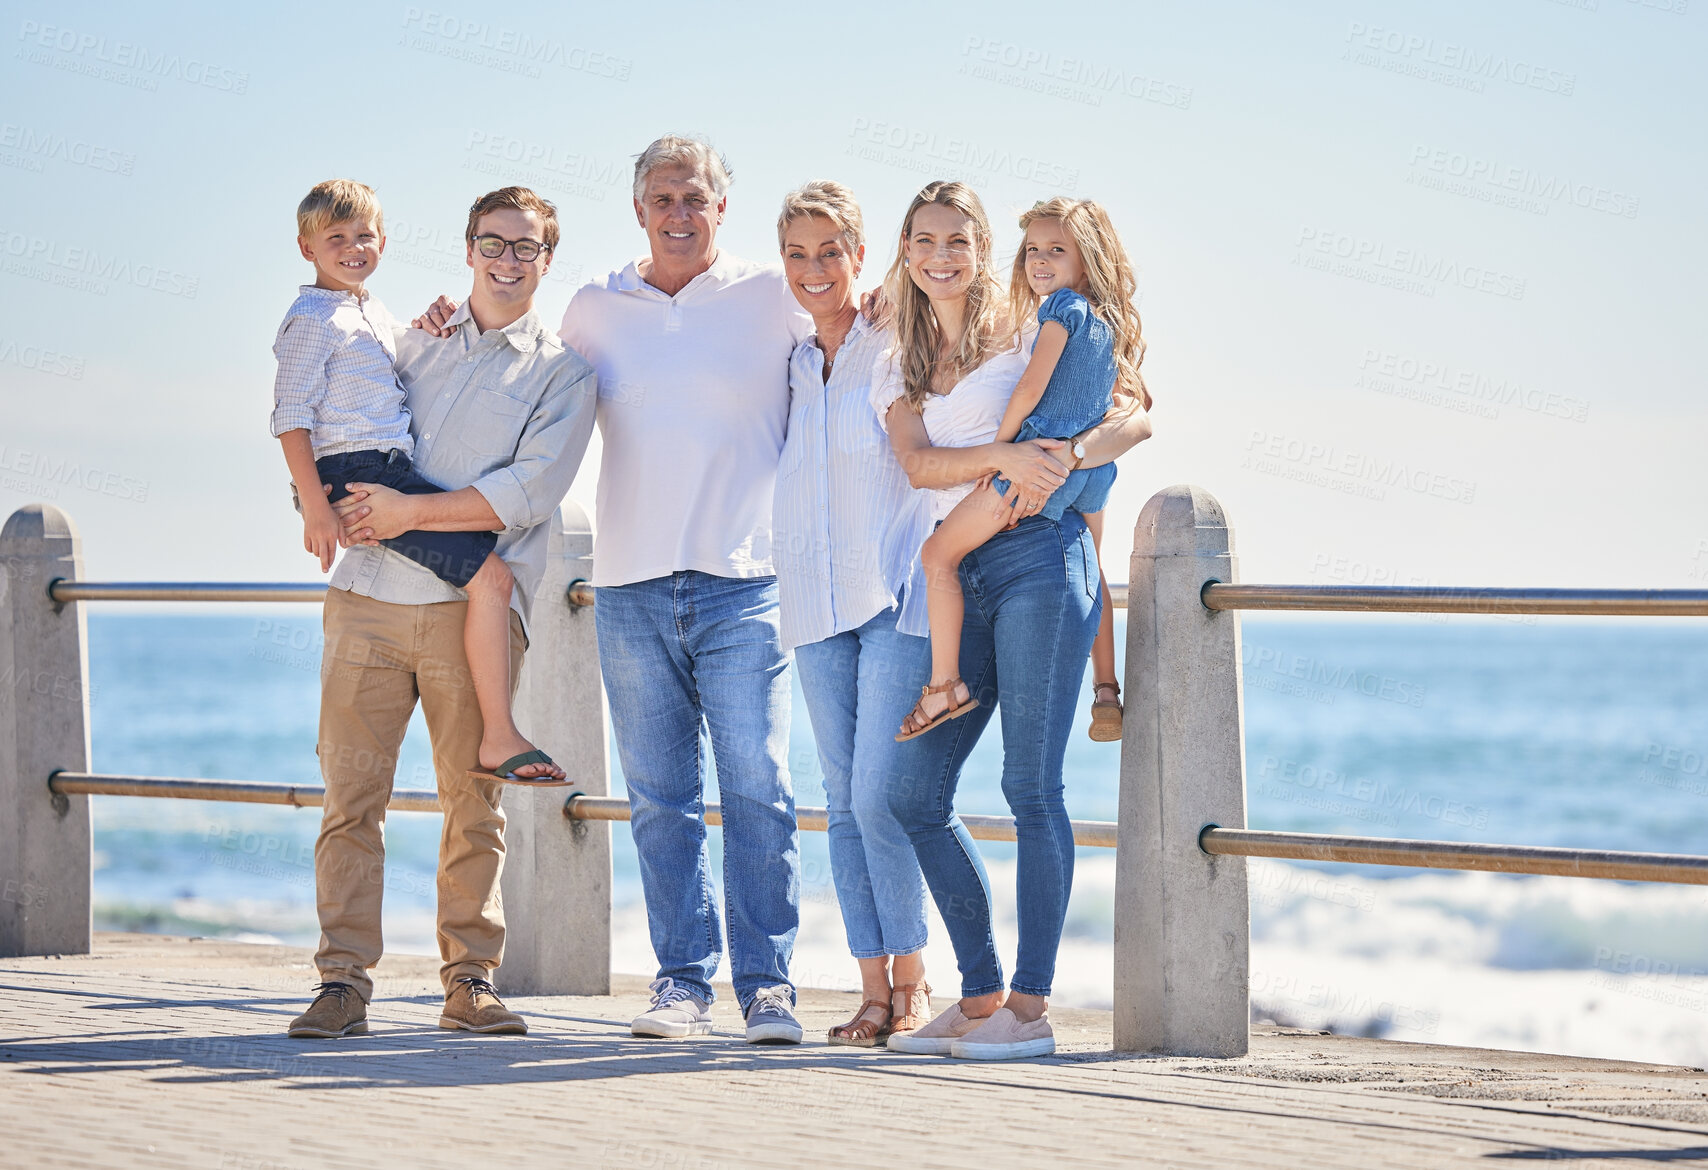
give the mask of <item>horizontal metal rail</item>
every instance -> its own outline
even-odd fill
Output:
[[[84,601],[307,602],[323,602],[328,586],[323,583],[102,583],[56,579],[47,587],[50,598],[57,603]]]
[[[620,797],[594,797],[572,792],[565,806],[565,816],[577,820],[628,821],[632,817],[628,799]],[[1015,823],[1012,817],[966,814],[961,817],[971,836],[978,840],[1016,841]],[[1114,848],[1117,843],[1117,826],[1115,822],[1091,821],[1072,821],[1075,845]],[[828,811],[822,808],[798,807],[797,822],[801,830],[826,831],[828,827]],[[721,809],[717,803],[706,805],[707,824],[721,825]]]
[[[1631,616],[1708,616],[1708,590],[1505,589],[1476,587],[1263,585],[1208,582],[1201,592],[1203,603],[1212,610],[1255,610]],[[318,583],[108,583],[55,579],[47,588],[56,603],[84,601],[321,602],[328,586]],[[567,603],[580,608],[595,605],[596,587],[579,578],[567,585]],[[1128,603],[1128,584],[1109,583],[1111,606],[1124,609]]]
[[[51,775],[47,785],[54,794],[130,796],[270,804],[300,807],[324,807],[325,790],[321,787],[270,782],[61,772]],[[576,820],[627,821],[631,818],[628,799],[619,797],[590,797],[578,792],[569,792],[563,815]],[[1017,838],[1012,817],[967,815],[961,817],[974,839],[1012,841]],[[1077,845],[1112,848],[1117,844],[1115,822],[1073,821],[1074,840]],[[394,811],[439,812],[437,793],[431,790],[394,789],[387,806]],[[827,831],[829,814],[825,808],[801,807],[797,809],[797,824],[802,831]],[[714,826],[722,824],[719,804],[706,805],[706,821]]]
[[[322,602],[328,587],[325,583],[113,583],[77,581],[59,578],[52,581],[48,588],[50,599],[61,604],[77,601],[245,602]],[[566,588],[566,599],[571,606],[588,607],[595,605],[596,588],[584,579],[575,579]],[[1111,583],[1109,587],[1113,607],[1122,608],[1126,605],[1127,585]]]
[[[1469,870],[1687,884],[1708,884],[1708,856],[1630,852],[1531,846],[1400,839],[1229,829],[1210,825],[1200,833],[1199,846],[1209,854],[1459,870]]]
[[[1708,616],[1708,591],[1449,587],[1425,586],[1337,586],[1234,584],[1211,581],[1200,592],[1204,605],[1213,610],[1266,610],[1630,616]]]
[[[1227,829],[1210,825],[1199,835],[1200,848],[1211,854],[1445,869],[1584,877],[1685,884],[1708,884],[1708,857],[1700,856]],[[47,784],[55,794],[131,796],[323,807],[325,794],[323,787],[269,782],[55,772]],[[585,821],[629,821],[631,813],[627,798],[589,796],[572,790],[565,799],[564,816]],[[971,836],[978,840],[1015,841],[1015,824],[1011,817],[966,814],[962,818]],[[1118,842],[1115,822],[1075,820],[1072,824],[1075,845],[1114,848]],[[433,812],[440,809],[435,791],[394,789],[387,807],[399,811]],[[798,807],[797,823],[803,831],[826,831],[829,822],[826,808]],[[721,825],[721,808],[715,803],[706,805],[707,824]]]
[[[48,781],[49,791],[64,795],[114,795],[284,805],[296,807],[324,807],[324,787],[267,782],[55,772]],[[437,793],[431,790],[411,789],[393,789],[387,808],[399,811],[439,812]]]

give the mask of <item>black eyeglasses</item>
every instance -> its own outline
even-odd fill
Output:
[[[529,263],[537,259],[541,253],[550,250],[547,246],[533,239],[508,240],[496,235],[482,235],[474,238],[473,243],[479,254],[488,259],[498,259],[503,255],[507,247],[511,249],[517,261],[523,263]]]

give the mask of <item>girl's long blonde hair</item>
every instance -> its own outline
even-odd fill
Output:
[[[916,410],[923,410],[939,373],[948,373],[951,383],[965,377],[991,357],[1014,344],[1014,334],[994,270],[992,236],[989,220],[978,196],[965,183],[934,180],[914,197],[902,225],[897,254],[885,277],[884,288],[896,336],[895,360],[904,382],[906,401]],[[940,358],[944,337],[928,296],[911,278],[905,259],[916,212],[930,203],[950,207],[972,220],[974,275],[966,294],[965,326],[950,355]]]
[[[1080,289],[1096,315],[1111,327],[1114,335],[1114,353],[1117,369],[1115,395],[1135,397],[1149,411],[1152,401],[1139,370],[1147,347],[1143,339],[1140,316],[1133,302],[1137,283],[1131,263],[1106,211],[1096,202],[1059,196],[1037,203],[1020,217],[1019,225],[1023,233],[1034,222],[1047,219],[1061,220],[1079,250],[1087,288]],[[1010,311],[1016,323],[1034,318],[1039,301],[1026,276],[1026,252],[1024,238],[1014,261],[1010,286]]]

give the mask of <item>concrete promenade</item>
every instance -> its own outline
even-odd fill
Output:
[[[339,1041],[294,1041],[281,1034],[315,982],[306,950],[153,936],[98,934],[93,955],[0,960],[0,1167],[217,1167],[229,1170],[537,1165],[712,1170],[739,1167],[919,1166],[1384,1167],[1486,1166],[1549,1162],[1625,1168],[1646,1163],[1708,1164],[1708,1077],[1701,1070],[1399,1043],[1261,1027],[1246,1059],[1117,1058],[1110,1052],[1111,1016],[1101,1012],[1059,1012],[1060,1054],[1042,1061],[988,1065],[823,1046],[757,1049],[742,1044],[734,1006],[720,999],[718,1035],[698,1041],[636,1041],[625,1024],[644,1002],[644,981],[620,976],[612,998],[511,997],[534,1027],[528,1037],[472,1037],[435,1028],[440,999],[434,961],[400,955],[380,965],[370,1034]],[[800,1013],[811,1040],[853,1012],[855,995],[806,992]]]

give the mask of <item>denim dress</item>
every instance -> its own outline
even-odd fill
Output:
[[[1045,438],[1066,440],[1098,423],[1110,409],[1117,370],[1114,355],[1114,333],[1110,325],[1095,314],[1085,296],[1066,288],[1055,291],[1038,306],[1037,322],[1055,321],[1067,330],[1068,341],[1035,410],[1024,422],[1015,441]],[[1069,508],[1084,514],[1102,511],[1117,473],[1114,463],[1074,470],[1046,502],[1042,514],[1058,521]]]

